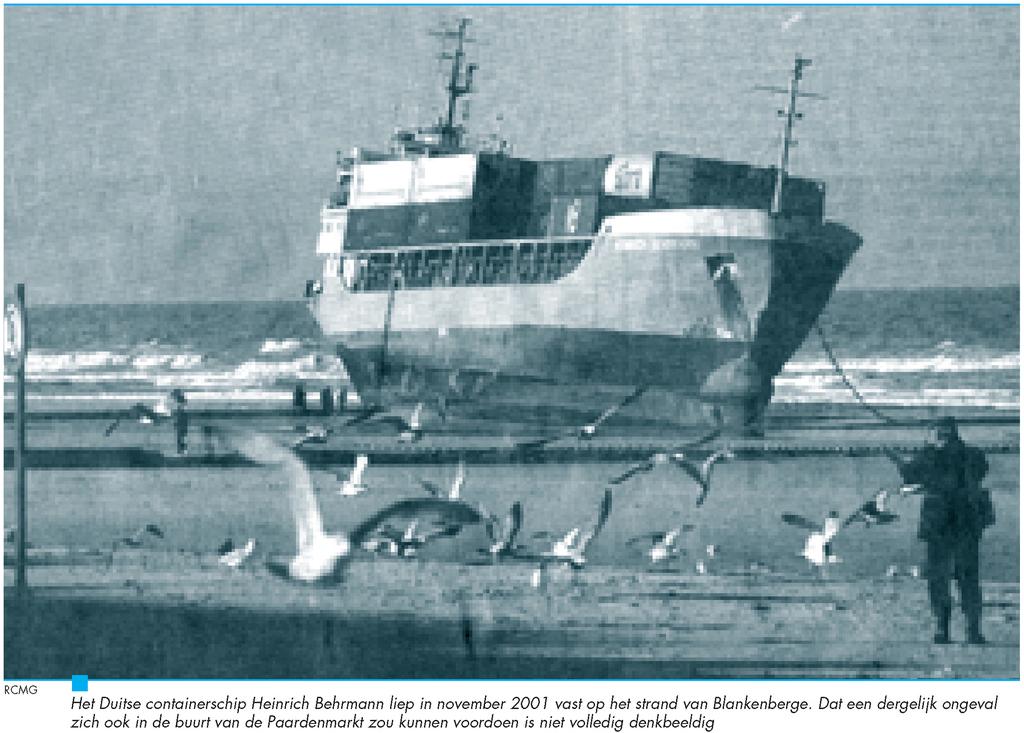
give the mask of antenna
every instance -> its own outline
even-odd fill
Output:
[[[795,120],[802,119],[802,115],[796,111],[796,102],[799,97],[818,99],[827,99],[820,94],[799,92],[799,83],[802,79],[803,69],[812,64],[811,59],[801,57],[798,53],[795,59],[792,75],[790,79],[788,88],[769,86],[756,86],[755,90],[788,95],[786,108],[777,112],[778,116],[784,118],[782,145],[773,196],[771,210],[772,215],[778,215],[781,210],[781,198],[783,185],[787,172],[790,149],[797,144],[793,137],[793,128]]]
[[[459,98],[473,91],[473,74],[478,67],[475,63],[465,64],[464,44],[474,42],[474,39],[466,38],[466,31],[470,22],[470,18],[460,18],[456,29],[444,29],[429,32],[433,36],[441,38],[445,42],[454,40],[454,49],[450,51],[446,50],[438,56],[440,60],[452,61],[447,87],[448,101],[446,116],[440,124],[443,142],[447,146],[458,148],[461,142],[461,129],[455,125],[457,103]]]

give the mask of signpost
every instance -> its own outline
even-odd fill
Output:
[[[27,538],[27,509],[25,455],[25,359],[28,345],[27,318],[25,311],[25,285],[20,283],[16,285],[16,297],[15,302],[5,307],[4,322],[4,354],[15,369],[16,377],[16,401],[15,424],[16,438],[15,457],[17,520],[16,590],[20,595],[27,592],[26,558]]]

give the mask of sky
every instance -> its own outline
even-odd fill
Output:
[[[384,147],[394,126],[430,123],[444,102],[437,40],[427,32],[463,15],[472,18],[471,59],[480,65],[467,119],[472,132],[509,138],[517,155],[538,157],[669,151],[770,165],[778,158],[780,97],[754,90],[755,85],[784,85],[797,52],[812,59],[803,87],[827,98],[802,101],[791,170],[826,182],[826,215],[860,232],[865,241],[840,283],[840,288],[1019,285],[1019,8],[1004,7],[6,7],[4,11],[4,290],[25,281],[31,303],[147,302],[299,299],[305,281],[320,273],[314,251],[320,205],[331,190],[336,149]]]

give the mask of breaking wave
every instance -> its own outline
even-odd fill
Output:
[[[960,373],[1016,370],[1020,369],[1020,353],[1005,353],[990,356],[941,354],[925,356],[901,356],[865,357],[842,359],[840,364],[849,372],[870,372],[883,374],[910,373]],[[783,374],[793,374],[833,372],[832,363],[825,359],[810,361],[794,361],[786,364],[783,370]]]
[[[283,340],[271,339],[264,341],[259,350],[259,354],[270,354],[289,353],[297,350],[302,347],[302,341],[295,338],[281,339]]]
[[[30,350],[26,359],[26,380],[37,387],[74,386],[80,391],[90,388],[110,392],[122,392],[146,384],[159,389],[178,387],[187,389],[260,387],[290,384],[299,380],[328,380],[336,383],[347,380],[347,373],[339,360],[313,352],[300,352],[302,346],[298,339],[276,340],[268,350],[266,341],[256,353],[233,363],[223,354],[210,356],[186,350],[153,353],[130,351],[90,350],[63,352],[49,350]],[[4,382],[11,383],[13,376],[5,375]]]

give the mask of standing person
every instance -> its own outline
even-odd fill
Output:
[[[981,629],[982,600],[979,579],[979,544],[983,530],[995,522],[994,512],[988,492],[981,488],[981,482],[988,470],[987,460],[980,449],[966,445],[959,436],[955,419],[946,416],[935,424],[935,445],[928,446],[910,461],[897,460],[904,482],[920,485],[923,493],[917,537],[927,543],[927,570],[929,601],[936,620],[935,644],[950,643],[949,627],[951,612],[950,580],[955,577],[959,588],[962,609],[967,623],[967,642],[973,644],[985,644]]]
[[[179,455],[187,455],[188,415],[186,409],[186,398],[184,392],[180,388],[176,388],[170,393],[171,403],[171,412],[173,420],[176,442],[176,448]]]

